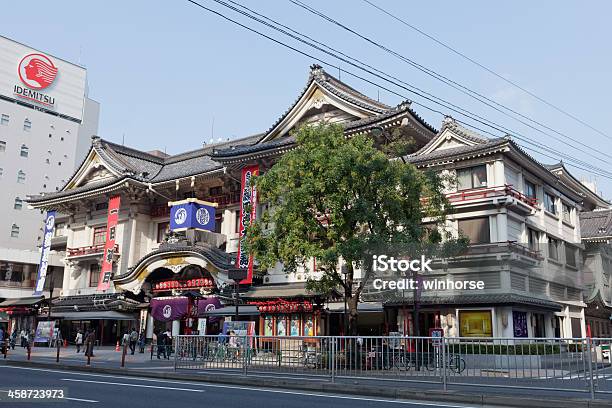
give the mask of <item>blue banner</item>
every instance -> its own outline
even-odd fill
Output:
[[[170,229],[173,231],[182,231],[188,229],[195,229],[209,231],[214,231],[215,227],[215,206],[211,203],[205,203],[192,199],[171,203],[170,220]]]
[[[36,296],[42,295],[47,274],[49,253],[55,225],[55,221],[56,211],[48,211],[46,216],[43,240],[42,242],[41,257],[38,270],[38,274],[35,287],[33,294]]]

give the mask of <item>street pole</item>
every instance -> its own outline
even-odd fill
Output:
[[[228,278],[235,282],[235,315],[234,320],[238,322],[239,316],[239,286],[240,282],[247,278],[248,273],[247,269],[236,269],[228,271]]]
[[[239,281],[236,280],[235,283],[235,297],[236,301],[235,312],[235,319],[233,320],[238,321],[239,319]]]

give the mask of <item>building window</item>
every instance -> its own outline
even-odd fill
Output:
[[[462,190],[485,187],[487,186],[487,178],[486,165],[482,165],[469,168],[461,169],[457,169],[457,180],[458,190]]]
[[[221,233],[221,228],[223,221],[223,215],[221,214],[216,214],[215,219],[215,225],[214,232],[217,233]]]
[[[460,310],[459,313],[460,337],[493,337],[492,326],[492,312],[489,310]]]
[[[553,214],[557,214],[556,209],[555,201],[555,197],[549,193],[545,193],[544,196],[544,202],[545,210]]]
[[[89,287],[97,287],[98,285],[100,272],[101,268],[99,264],[91,264],[89,270],[90,268],[89,281]]]
[[[62,141],[64,141],[64,137],[63,136],[59,139]]]
[[[50,164],[50,159],[48,158],[46,158],[45,161],[46,164]]]
[[[28,119],[27,118],[24,120],[23,129],[25,131],[30,131],[32,127],[32,122]]]
[[[21,147],[20,151],[20,155],[21,157],[25,157],[27,158],[29,154],[29,149],[24,143]]]
[[[49,138],[52,138],[52,134],[50,132],[48,135]]]
[[[5,114],[2,114],[0,117],[0,125],[8,125],[9,121],[9,115]]]
[[[64,235],[64,230],[66,226],[66,223],[57,223],[55,224],[54,235],[55,237],[59,237]]]
[[[96,203],[95,206],[95,210],[98,211],[107,210],[108,208],[108,202],[105,202],[101,203]]]
[[[11,231],[11,237],[13,238],[17,238],[19,237],[19,233],[20,229],[18,225],[14,224],[12,224]]]
[[[4,152],[6,149],[6,141],[0,141],[0,152]]]
[[[62,165],[61,160],[59,163],[58,161],[58,166],[61,166]]]
[[[221,186],[218,186],[214,187],[210,187],[209,190],[209,196],[218,196],[223,194],[223,187]]]
[[[573,247],[566,244],[565,248],[566,264],[572,266],[572,267],[576,267],[576,248]]]
[[[16,197],[14,203],[14,209],[19,210],[21,210],[23,206],[23,200],[22,200],[18,197]]]
[[[96,227],[94,228],[93,239],[93,245],[100,245],[105,243],[106,241],[106,227],[104,226],[99,226],[101,227]]]
[[[559,244],[558,240],[551,237],[548,237],[548,246],[549,258],[556,260],[560,259],[559,258],[558,251]]]
[[[527,197],[535,200],[537,198],[536,193],[536,188],[535,184],[528,181],[525,181],[524,186],[524,195]]]
[[[164,241],[169,232],[169,222],[163,222],[158,224],[157,233],[157,242],[160,243]]]
[[[539,236],[538,232],[528,227],[527,232],[527,236],[529,250],[530,249],[534,251],[539,251]]]
[[[22,170],[19,170],[17,177],[17,182],[20,183],[25,183],[26,175]]]
[[[235,213],[235,232],[238,233],[240,232],[240,209],[237,209]]]
[[[568,205],[564,203],[562,203],[562,217],[563,221],[568,222],[566,223],[571,223],[571,207]]]
[[[476,244],[489,243],[491,242],[490,238],[489,221],[489,217],[484,217],[480,218],[476,218],[461,220],[458,221],[458,227],[460,232],[470,240],[470,244]]]
[[[0,168],[0,177],[2,177],[3,173],[3,168]]]

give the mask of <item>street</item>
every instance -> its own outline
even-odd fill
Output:
[[[472,408],[468,405],[430,402],[405,401],[331,394],[323,394],[277,389],[261,389],[249,387],[177,381],[83,373],[76,373],[67,371],[33,368],[0,366],[1,389],[0,401],[7,402],[8,390],[39,389],[63,389],[65,393],[65,406],[82,407],[91,404],[98,406],[114,407],[149,408],[153,406],[195,406],[204,403],[208,406],[239,406],[247,403],[249,407],[282,408],[290,406],[296,408],[308,408],[314,406],[333,406],[338,408],[381,407],[401,404],[412,407]],[[58,402],[46,402],[38,401],[31,405],[37,407],[56,406]],[[30,406],[23,402],[18,406]]]

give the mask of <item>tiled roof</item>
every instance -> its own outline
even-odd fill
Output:
[[[434,151],[427,154],[418,154],[418,152],[410,155],[406,157],[406,160],[414,164],[418,164],[428,162],[434,160],[448,158],[459,155],[484,153],[496,148],[500,147],[509,142],[509,140],[505,138],[497,138],[493,139],[490,139],[483,143],[471,146],[462,146]]]
[[[441,129],[437,132],[437,136],[431,139],[429,142],[416,152],[412,155],[419,155],[423,152],[427,150],[432,145],[438,141],[445,129],[447,129],[460,136],[475,143],[482,144],[480,143],[485,143],[490,140],[483,137],[476,132],[461,125],[449,116],[448,116],[443,119]]]
[[[595,238],[612,237],[612,209],[608,209],[606,210],[601,210],[579,213],[580,220],[581,234],[582,238]]]
[[[148,253],[136,262],[133,267],[123,274],[112,279],[115,281],[128,281],[132,279],[131,275],[144,263],[148,260],[158,255],[169,254],[176,254],[182,252],[198,253],[221,270],[227,271],[235,268],[235,256],[224,251],[209,245],[188,245],[184,243],[173,244],[167,243],[162,243],[158,249]]]
[[[230,148],[217,150],[213,153],[212,157],[221,159],[225,157],[233,157],[242,155],[251,154],[280,147],[289,146],[295,143],[295,137],[291,136],[286,136],[257,144],[236,146]]]
[[[26,200],[26,202],[34,204],[50,200],[51,199],[56,199],[88,192],[94,190],[112,186],[128,178],[125,176],[123,176],[118,179],[113,178],[113,179],[97,182],[93,182],[73,189],[43,194],[35,196],[29,196]]]
[[[381,114],[349,122],[345,124],[346,131],[350,132],[369,125],[375,124],[379,122],[405,113],[409,113],[419,121],[422,125],[433,133],[437,133],[437,130],[429,124],[414,111],[410,107],[410,101],[405,101]]]
[[[528,305],[540,307],[544,307],[555,310],[561,310],[561,305],[551,300],[513,293],[501,293],[497,294],[463,294],[422,296],[418,302],[422,304],[447,305],[465,305],[469,304],[478,305],[508,305],[512,304],[523,305]],[[390,298],[385,300],[385,304],[400,304],[403,302],[412,302],[411,296],[404,297]],[[377,294],[372,294],[367,297],[373,297]]]

